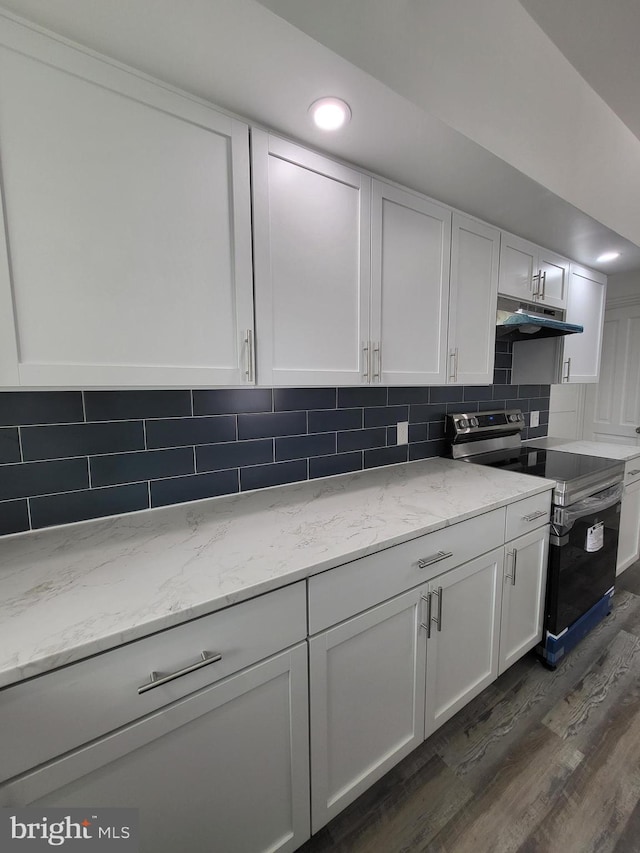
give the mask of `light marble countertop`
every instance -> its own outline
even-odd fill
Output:
[[[552,488],[553,481],[442,458],[434,458],[323,479],[0,538],[0,688],[208,613],[358,558]]]
[[[640,457],[640,447],[634,446],[609,443],[561,438],[547,437],[548,438],[533,439],[525,443],[533,447],[574,453],[579,454],[625,461]]]

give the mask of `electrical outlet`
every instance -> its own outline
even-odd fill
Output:
[[[397,422],[397,445],[404,445],[408,444],[408,422]]]
[[[539,411],[534,411],[530,412],[530,427],[535,427],[539,426]]]

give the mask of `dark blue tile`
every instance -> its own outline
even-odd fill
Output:
[[[504,384],[506,385],[493,385],[493,399],[507,399],[516,397],[518,392],[518,386]]]
[[[82,422],[84,418],[81,391],[12,391],[10,392],[0,392],[0,426],[6,426],[32,424],[61,423]]]
[[[21,462],[19,437],[17,428],[0,428],[0,464]]]
[[[307,480],[307,460],[301,460],[292,461],[244,468],[240,470],[241,491],[245,491]]]
[[[313,458],[309,459],[309,478],[312,479],[340,474],[348,473],[362,470],[363,466],[363,455],[361,451]]]
[[[337,448],[339,453],[343,452],[373,448],[386,446],[386,428],[382,427],[378,428],[340,432],[337,435],[338,441]]]
[[[247,439],[306,434],[307,430],[307,417],[306,412],[298,412],[255,414],[244,414],[238,415],[238,439]]]
[[[426,441],[428,437],[428,424],[425,423],[409,424],[409,441],[410,443],[422,441]]]
[[[196,467],[198,472],[220,470],[273,462],[274,456],[273,439],[265,439],[224,443],[222,444],[206,445],[196,448]]]
[[[128,421],[124,422],[96,423],[22,427],[22,440],[24,460],[51,459],[138,450],[144,449],[144,431],[142,421]]]
[[[365,428],[381,426],[386,426],[396,424],[397,422],[408,421],[409,411],[409,407],[405,405],[402,406],[369,407],[364,410],[364,424]]]
[[[387,403],[387,388],[379,386],[365,387],[359,387],[344,387],[338,388],[338,398],[337,402],[338,408],[350,408],[374,406],[385,406]]]
[[[26,499],[22,500],[9,501],[0,503],[0,535],[6,535],[25,531],[29,529],[29,517]]]
[[[116,391],[85,391],[85,408],[87,421],[128,420],[150,418],[191,416],[191,392],[187,390],[118,390]]]
[[[538,397],[540,392],[540,385],[518,385],[518,398],[527,398]]]
[[[400,446],[380,448],[368,450],[364,451],[364,469],[377,467],[404,462],[408,460],[408,445],[400,445]]]
[[[432,405],[411,405],[409,411],[409,423],[424,423],[441,419],[443,420],[447,410],[446,404],[436,404]]]
[[[464,386],[439,386],[430,388],[430,403],[446,403],[462,401],[464,392]]]
[[[500,369],[510,369],[512,366],[512,355],[509,353],[496,353],[495,358],[494,367]]]
[[[87,459],[66,459],[60,461],[34,462],[5,465],[0,470],[0,500],[6,500],[24,497],[84,489],[89,487]]]
[[[312,411],[308,411],[308,425],[309,431],[313,433],[345,430],[354,429],[361,429],[363,425],[363,408],[357,408],[355,409],[347,409]]]
[[[146,484],[135,484],[102,489],[94,489],[65,494],[34,498],[30,501],[32,525],[34,529],[127,513],[149,508],[148,488]]]
[[[540,425],[548,425],[549,421],[549,414],[551,414],[547,411],[540,411],[539,417],[539,421]]]
[[[274,411],[296,411],[314,409],[335,409],[337,396],[336,388],[279,388],[274,390]]]
[[[499,369],[494,369],[493,381],[494,385],[500,385],[507,384],[510,379],[510,371]]]
[[[543,424],[536,427],[529,427],[528,432],[527,439],[535,438],[546,437],[548,432],[548,424]]]
[[[541,397],[534,400],[530,400],[530,408],[534,410],[536,409],[541,410],[550,410],[550,399],[547,397]]]
[[[232,414],[223,416],[201,417],[150,420],[146,422],[147,445],[149,449],[207,444],[236,440],[236,418]]]
[[[444,423],[434,422],[429,424],[428,437],[429,441],[443,439],[445,436],[445,427]]]
[[[91,482],[94,487],[149,480],[194,473],[194,464],[193,451],[190,447],[177,449],[146,451],[93,457],[90,461],[91,475]]]
[[[415,404],[424,404],[429,402],[429,386],[411,386],[401,387],[389,387],[388,392],[388,405]]]
[[[478,411],[478,401],[467,401],[465,402],[456,402],[447,404],[447,414],[466,413],[473,413]]]
[[[336,432],[313,434],[303,436],[275,438],[275,461],[281,461],[327,455],[336,453]]]
[[[464,401],[478,401],[491,400],[493,396],[492,390],[492,386],[464,386]]]
[[[273,408],[272,389],[249,389],[215,389],[211,390],[203,389],[193,391],[193,401],[194,415],[247,413],[262,412],[271,412]]]
[[[523,412],[528,412],[530,407],[529,404],[529,400],[523,399],[514,398],[505,400],[505,409],[519,409]]]
[[[505,401],[493,400],[479,402],[478,407],[478,411],[491,411],[495,410],[497,411],[506,409]]]
[[[412,461],[439,456],[449,456],[446,441],[434,441],[420,442],[409,445],[409,460]]]
[[[549,397],[550,395],[551,386],[549,385],[540,385],[540,396],[545,397]]]
[[[210,473],[198,474],[155,481],[150,483],[151,505],[157,507],[237,493],[239,489],[238,470],[234,469]]]
[[[501,353],[506,353],[511,351],[510,347],[509,342],[502,340],[496,340],[495,351],[496,354]]]
[[[389,426],[387,428],[386,445],[389,446],[393,445],[397,445],[397,426]]]

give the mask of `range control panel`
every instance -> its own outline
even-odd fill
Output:
[[[483,436],[494,435],[513,434],[519,432],[524,428],[525,422],[521,410],[497,410],[492,411],[473,413],[456,413],[447,415],[447,432],[453,438],[465,435],[483,434]]]

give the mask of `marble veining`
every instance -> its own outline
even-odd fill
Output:
[[[4,686],[216,610],[388,547],[549,489],[553,483],[544,479],[441,458],[435,458],[328,478],[22,534],[0,538],[0,686]]]

